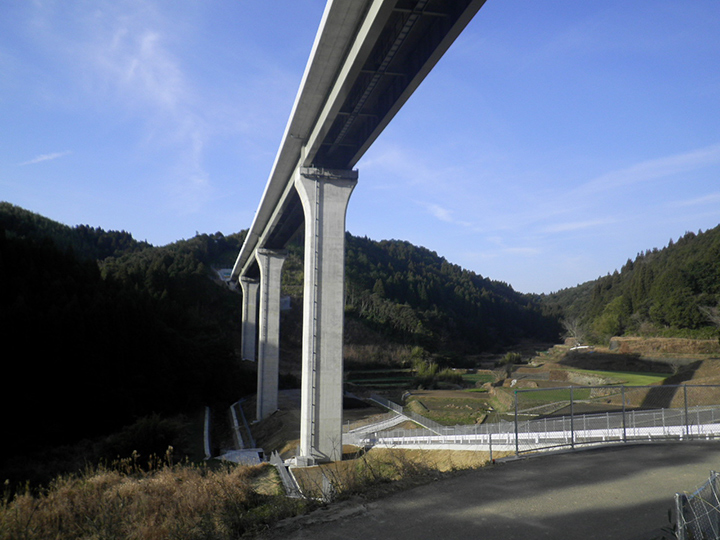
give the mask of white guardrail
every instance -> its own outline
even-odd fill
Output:
[[[419,427],[415,429],[391,429],[396,424],[411,419],[396,411],[398,406],[392,403],[395,416],[354,430],[350,428],[343,436],[343,444],[365,447],[393,447],[438,448],[460,447],[477,451],[532,452],[568,447],[610,444],[645,441],[709,439],[720,436],[720,406],[701,406],[689,408],[668,408],[645,411],[632,410],[625,412],[582,414],[535,420],[483,424],[472,426],[459,426],[430,429]]]

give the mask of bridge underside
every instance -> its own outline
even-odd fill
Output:
[[[323,99],[332,98],[333,102],[317,112],[322,125],[293,126],[291,122],[287,133],[295,143],[295,149],[286,151],[296,156],[298,166],[343,170],[352,169],[482,5],[486,0],[397,0],[377,2],[353,0],[353,12],[344,19],[359,18],[345,24],[346,29],[356,25],[354,37],[344,46],[352,52],[358,49],[351,65],[345,64],[335,69],[348,78],[324,90]],[[262,235],[263,247],[282,250],[302,226],[304,217],[301,203],[295,190],[287,190],[277,203],[276,219],[268,222]],[[251,258],[242,275],[257,277],[257,265]],[[362,12],[376,15],[371,24],[360,16]],[[313,87],[308,93],[321,91]],[[292,172],[286,178],[289,183]]]
[[[258,421],[277,408],[276,392],[269,390],[277,381],[275,345],[280,325],[267,319],[279,318],[279,294],[270,289],[279,286],[279,279],[265,277],[267,264],[268,251],[278,254],[301,228],[305,233],[302,409],[301,414],[301,454],[297,461],[302,464],[341,459],[342,386],[342,336],[344,301],[344,239],[346,206],[358,176],[352,169],[486,0],[331,0],[326,8],[296,102],[260,206],[234,268],[232,277],[241,281],[245,294],[261,296],[243,299],[243,354],[247,359],[257,351],[259,365],[259,389],[264,389],[263,406],[258,408]],[[260,315],[256,318],[251,311],[260,305]],[[263,331],[257,340],[257,327]]]

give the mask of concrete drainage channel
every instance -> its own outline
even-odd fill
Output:
[[[236,449],[224,452],[219,458],[226,461],[230,461],[245,465],[256,465],[264,462],[264,452],[262,448],[257,448],[248,423],[242,408],[243,399],[230,406],[229,412],[231,421],[233,438]]]
[[[232,428],[233,438],[236,449],[227,451],[220,455],[220,459],[244,465],[256,465],[265,461],[265,454],[263,449],[257,447],[242,407],[243,399],[231,405],[229,412]],[[278,452],[273,452],[267,461],[276,468],[287,496],[293,498],[300,498],[304,497],[299,485],[292,472],[292,468],[283,461]],[[333,499],[334,493],[334,488],[329,480],[323,474],[322,479],[322,500],[327,502]],[[209,419],[206,414],[206,433],[208,432]],[[207,438],[206,434],[206,446],[208,448]]]

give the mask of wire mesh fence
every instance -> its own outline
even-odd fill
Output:
[[[704,539],[720,539],[720,500],[719,496],[720,476],[717,472],[711,470],[709,479],[692,493],[675,493],[677,523],[676,536],[679,540]]]
[[[626,386],[568,387],[537,389],[517,389],[514,394],[514,410],[506,420],[473,425],[443,426],[426,420],[416,429],[367,429],[352,434],[350,428],[344,435],[344,443],[362,446],[409,446],[464,445],[519,454],[559,448],[656,440],[695,440],[720,436],[720,385],[667,385],[663,386]],[[402,406],[389,402],[385,405],[396,414],[404,414]]]

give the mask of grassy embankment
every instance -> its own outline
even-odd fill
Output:
[[[208,538],[220,540],[238,538],[248,532],[257,530],[278,519],[303,511],[307,501],[289,499],[280,494],[276,471],[270,464],[251,467],[220,466],[213,468],[186,464],[176,465],[156,460],[150,467],[140,467],[132,457],[108,467],[89,468],[78,474],[59,476],[43,489],[31,489],[12,495],[6,490],[0,505],[0,540],[25,540],[130,539],[147,540],[165,538],[187,539]]]
[[[366,454],[328,465],[296,470],[305,498],[289,498],[284,495],[275,468],[267,463],[255,466],[217,465],[213,467],[155,461],[150,467],[139,467],[135,459],[124,460],[111,466],[88,469],[81,474],[60,476],[44,488],[10,495],[7,490],[0,500],[0,540],[39,540],[118,539],[155,540],[159,539],[194,540],[198,539],[229,540],[254,535],[286,518],[304,514],[323,505],[323,474],[331,485],[334,500],[357,496],[372,498],[432,480],[458,470],[482,466],[489,459],[485,454],[472,452],[455,453],[389,450],[372,450]]]

